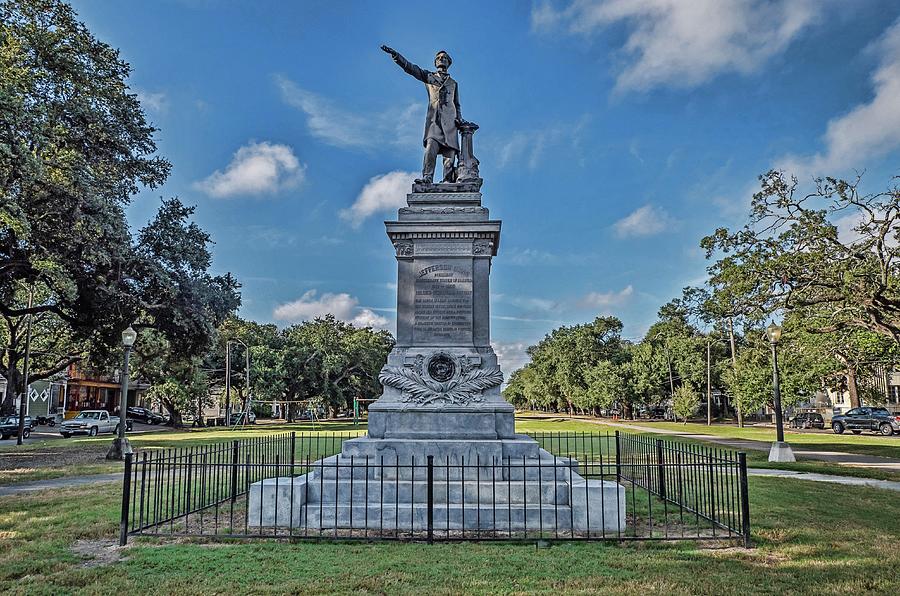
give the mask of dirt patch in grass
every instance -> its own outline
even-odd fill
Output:
[[[0,450],[0,471],[23,469],[31,469],[48,468],[87,464],[101,463],[105,461],[105,456],[109,446],[105,444],[86,443],[77,447],[69,446],[49,446],[38,449],[26,450]]]
[[[85,560],[78,566],[84,568],[92,568],[113,564],[126,559],[125,555],[128,549],[128,546],[123,547],[118,545],[118,542],[114,540],[78,540],[71,547],[72,552],[76,555]]]
[[[0,450],[0,485],[6,485],[68,476],[107,473],[121,470],[121,463],[106,461],[105,456],[109,445],[86,442],[84,445],[46,446],[34,449],[22,450],[16,449]]]

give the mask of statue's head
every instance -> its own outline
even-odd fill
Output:
[[[446,51],[442,50],[436,53],[434,61],[435,66],[438,70],[445,73],[452,63],[452,60],[449,54]]]

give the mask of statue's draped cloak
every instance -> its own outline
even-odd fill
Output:
[[[427,144],[429,138],[434,139],[444,148],[459,152],[459,145],[456,121],[460,116],[457,82],[447,74],[443,75],[423,69],[407,60],[398,54],[395,61],[406,72],[425,84],[429,97],[429,101],[424,130],[423,145]]]

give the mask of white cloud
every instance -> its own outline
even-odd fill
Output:
[[[341,320],[359,327],[385,328],[390,323],[388,319],[375,313],[372,309],[358,306],[358,299],[346,293],[333,294],[325,293],[318,297],[315,289],[306,292],[297,300],[280,305],[275,308],[273,316],[276,320],[291,322],[307,321],[330,314]]]
[[[883,155],[900,146],[900,111],[898,101],[900,97],[900,19],[898,19],[886,31],[871,49],[879,55],[880,61],[872,76],[874,96],[869,102],[857,105],[846,114],[829,121],[824,137],[825,151],[807,157],[787,156],[781,160],[777,167],[801,178],[834,175],[856,168],[863,169],[867,160]]]
[[[262,245],[268,248],[284,248],[296,245],[297,237],[294,233],[276,227],[260,225],[247,225],[240,228],[242,237],[250,244],[254,246],[258,246]]]
[[[158,113],[162,113],[168,110],[168,99],[166,93],[162,92],[151,92],[144,90],[135,88],[133,90],[144,109]]]
[[[351,207],[340,211],[340,217],[351,224],[354,228],[359,227],[366,218],[377,212],[389,211],[406,205],[406,195],[410,192],[412,183],[418,174],[413,172],[394,171],[372,177],[363,188]]]
[[[217,170],[205,179],[195,183],[194,187],[213,197],[222,198],[237,195],[251,195],[272,194],[298,185],[304,181],[306,166],[300,163],[290,146],[265,142],[251,143],[238,149],[229,165],[222,171]]]
[[[532,25],[535,30],[556,30],[560,28],[572,34],[590,35],[621,22],[625,22],[630,32],[623,48],[625,63],[617,79],[617,90],[645,90],[658,86],[691,87],[701,84],[724,72],[750,73],[756,71],[768,60],[784,51],[791,41],[819,15],[822,5],[811,0],[573,0],[559,10],[545,0],[532,7]]]
[[[526,352],[528,344],[521,342],[492,342],[492,346],[498,358],[499,364],[504,373],[505,379],[508,380],[513,372],[528,363],[530,359]]]
[[[583,164],[584,159],[581,145],[582,133],[591,120],[590,115],[584,114],[575,123],[551,125],[544,127],[534,127],[526,131],[515,131],[499,142],[488,142],[489,150],[493,150],[500,168],[523,163],[531,170],[537,169],[540,165],[544,154],[548,149],[568,145],[574,151],[576,160]]]
[[[613,226],[618,237],[622,238],[650,236],[661,232],[673,226],[676,222],[664,209],[648,204],[637,209],[627,216],[616,222]]]
[[[392,108],[376,113],[364,113],[344,108],[327,98],[302,88],[292,81],[282,76],[276,76],[275,80],[284,102],[305,113],[311,134],[326,143],[337,147],[363,149],[379,149],[387,145],[413,146],[422,144],[422,127],[425,117],[424,102],[415,102],[401,108]]]
[[[531,311],[542,311],[549,312],[556,311],[559,306],[559,301],[552,300],[536,297],[527,296],[519,294],[511,295],[499,293],[491,294],[492,301],[511,305],[523,309]]]
[[[556,255],[545,251],[529,248],[524,249],[518,248],[513,248],[504,250],[503,257],[504,262],[514,265],[523,266],[532,266],[536,264],[551,264],[555,263],[559,260]]]
[[[599,292],[592,292],[583,297],[578,304],[583,308],[588,308],[604,310],[612,307],[624,305],[632,296],[634,292],[632,284],[617,292],[613,291],[601,293]]]

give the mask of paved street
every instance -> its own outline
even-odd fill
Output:
[[[50,440],[56,441],[65,439],[59,434],[59,425],[52,427],[45,425],[39,425],[34,428],[29,438],[24,440],[24,444],[28,444]],[[129,435],[150,433],[171,430],[171,427],[163,425],[152,425],[135,422],[132,431],[128,431]],[[16,438],[12,437],[4,441],[0,441],[0,449],[7,447],[16,446]],[[77,440],[86,436],[79,435],[65,440],[71,441]],[[100,437],[107,436],[112,437],[111,433],[100,434]]]

